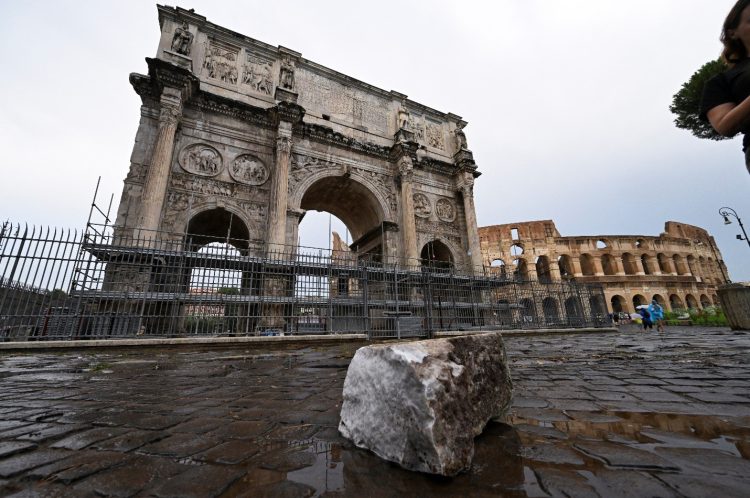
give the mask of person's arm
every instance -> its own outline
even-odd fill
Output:
[[[716,132],[724,136],[733,136],[739,132],[750,118],[750,97],[743,100],[739,105],[734,103],[724,103],[710,109],[706,115],[710,123]]]

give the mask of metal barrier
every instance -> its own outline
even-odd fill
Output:
[[[298,247],[281,247],[273,250],[248,241],[214,240],[188,234],[135,234],[89,226],[85,231],[41,229],[5,223],[0,234],[0,340],[60,340],[92,338],[323,334],[360,333],[372,338],[430,337],[437,331],[476,331],[502,329],[606,326],[608,321],[602,287],[568,282],[542,283],[516,280],[489,267],[463,273],[444,263],[382,263],[380,256]]]

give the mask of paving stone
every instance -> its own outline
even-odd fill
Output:
[[[549,402],[544,399],[540,398],[528,397],[523,397],[514,395],[513,399],[512,408],[545,408],[549,406]]]
[[[689,498],[705,498],[709,497],[734,498],[747,498],[750,487],[750,480],[724,476],[719,479],[717,479],[710,475],[671,474],[668,473],[658,474],[658,479],[664,482],[676,491],[680,495]]]
[[[40,479],[45,479],[49,481],[57,481],[67,484],[95,473],[119,465],[125,465],[128,459],[120,453],[114,452],[88,451],[74,452],[67,458],[33,469],[25,474],[25,478]]]
[[[36,443],[25,441],[0,441],[0,458],[8,457],[37,447]]]
[[[585,464],[578,453],[566,447],[553,444],[536,443],[529,445],[524,445],[521,449],[521,456],[525,459],[554,464],[574,465],[575,466]]]
[[[64,458],[71,453],[63,450],[47,450],[43,449],[13,456],[0,460],[0,477],[5,478],[12,477],[26,471]]]
[[[294,450],[287,450],[274,453],[265,458],[260,464],[261,469],[273,470],[283,472],[289,472],[310,466],[316,463],[316,455],[305,449],[298,449]]]
[[[27,425],[18,426],[0,433],[0,438],[7,439],[17,438],[26,434],[33,433],[41,431],[55,427],[56,424],[44,423],[35,423]]]
[[[743,397],[725,393],[717,392],[709,392],[704,390],[704,391],[689,393],[685,395],[698,400],[701,401],[713,403],[745,403],[749,405],[745,408],[750,411],[750,399]]]
[[[583,498],[599,498],[600,496],[584,477],[579,474],[557,469],[542,467],[534,470],[542,489],[551,496],[557,498],[566,498],[570,497]]]
[[[156,431],[129,430],[124,434],[93,444],[93,448],[101,450],[109,450],[127,452],[137,449],[144,445],[167,436],[167,434]]]
[[[185,465],[177,464],[169,459],[143,456],[135,456],[127,461],[127,465],[114,468],[98,473],[74,485],[75,494],[114,497],[128,497],[136,495],[140,490],[181,473],[190,468]]]
[[[179,458],[184,458],[206,450],[216,446],[221,443],[220,439],[214,437],[203,435],[188,434],[175,434],[159,440],[153,443],[146,444],[138,449],[139,453],[151,454],[156,455]]]
[[[272,426],[270,423],[261,421],[234,421],[215,430],[211,434],[219,438],[248,439],[254,438],[268,432]]]
[[[519,432],[532,434],[536,436],[540,436],[544,438],[561,439],[567,439],[568,437],[566,433],[552,427],[548,427],[528,424],[514,424],[514,429]]]
[[[170,432],[183,432],[195,434],[203,434],[212,431],[225,424],[227,421],[221,418],[207,417],[199,417],[179,424],[171,428],[170,427]]]
[[[316,493],[316,489],[308,485],[292,481],[282,481],[280,482],[264,485],[244,492],[236,495],[237,498],[305,498],[314,496]]]
[[[18,437],[17,439],[31,441],[39,443],[40,442],[60,437],[70,433],[82,430],[85,427],[81,425],[59,424],[51,424],[49,426],[30,432]]]
[[[195,460],[221,464],[232,465],[238,464],[247,460],[257,454],[261,450],[261,446],[254,441],[238,440],[232,440],[218,445],[193,457]]]
[[[107,428],[96,428],[74,434],[52,444],[51,448],[61,448],[73,450],[78,450],[86,447],[92,444],[126,433],[128,429],[109,427]]]
[[[655,454],[626,445],[600,441],[583,441],[575,443],[574,447],[586,454],[600,459],[604,461],[609,465],[613,467],[623,467],[645,469],[651,470],[655,469],[662,470],[680,470],[680,468],[666,459]]]
[[[595,477],[591,480],[601,495],[607,497],[637,498],[650,497],[668,498],[681,496],[656,478],[646,473],[632,470],[618,470],[600,469],[595,472]]]
[[[695,472],[703,472],[715,475],[727,476],[744,477],[750,476],[750,461],[740,457],[731,455],[722,451],[709,449],[692,447],[688,448],[659,447],[655,449],[656,453],[685,469],[686,473]]]
[[[242,469],[212,465],[205,465],[190,468],[188,470],[166,480],[149,489],[148,494],[162,498],[207,498],[219,496],[234,482],[242,477],[246,471]]]

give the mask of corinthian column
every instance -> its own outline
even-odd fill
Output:
[[[416,226],[413,201],[413,166],[412,159],[408,156],[404,156],[399,159],[398,165],[401,179],[401,211],[402,217],[401,221],[402,239],[405,259],[407,264],[416,264],[416,260],[420,257],[417,251],[417,243]]]
[[[468,171],[464,171],[461,176],[459,188],[462,194],[470,255],[470,259],[472,267],[472,271],[481,272],[483,266],[478,231],[473,194],[474,177],[472,173]]]
[[[270,251],[281,251],[286,241],[286,231],[289,166],[292,143],[292,123],[282,121],[279,125],[276,143],[276,158],[274,174],[272,195],[269,216],[269,225],[268,242]]]
[[[145,180],[139,210],[137,228],[146,232],[142,236],[150,238],[156,236],[153,232],[159,228],[161,214],[167,187],[177,127],[182,114],[182,95],[180,90],[165,87],[160,98],[160,112],[157,136],[151,160]]]

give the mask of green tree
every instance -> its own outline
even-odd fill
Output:
[[[694,136],[705,139],[720,140],[728,138],[720,135],[712,128],[710,124],[700,119],[699,114],[703,90],[706,83],[709,79],[728,68],[722,60],[714,60],[705,64],[695,72],[674,96],[669,110],[676,116],[674,123],[679,128],[689,130]]]

